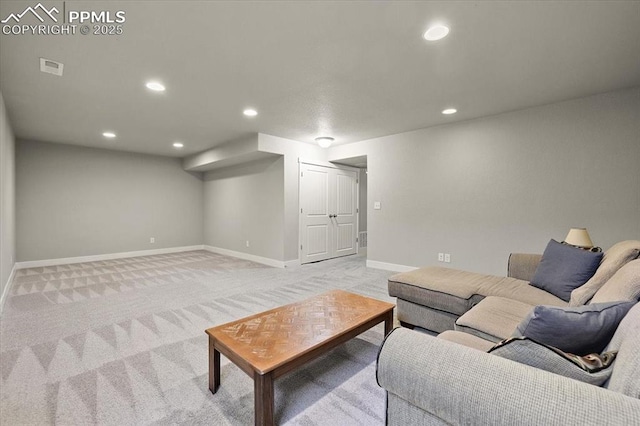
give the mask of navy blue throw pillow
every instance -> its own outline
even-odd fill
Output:
[[[595,353],[600,354],[612,338],[620,322],[635,303],[635,301],[616,301],[618,302],[599,303],[575,307],[535,306],[517,327],[512,336],[524,336],[539,342],[579,356]]]
[[[585,283],[593,276],[601,262],[603,256],[603,252],[593,252],[581,249],[565,244],[559,243],[552,239],[548,244],[544,252],[540,263],[530,284],[548,292],[563,300],[568,302],[571,296],[571,292]]]

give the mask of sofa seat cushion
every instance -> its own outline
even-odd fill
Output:
[[[529,285],[528,282],[519,279],[482,274],[447,268],[432,266],[398,274],[388,278],[389,296],[395,297],[444,311],[461,315],[470,309],[483,298],[489,296],[497,296],[535,305],[543,304],[558,306],[567,306],[566,302],[545,291]]]
[[[458,315],[431,308],[424,305],[420,305],[403,299],[397,299],[397,317],[400,322],[419,327],[430,331],[436,334],[448,330],[454,330],[455,322],[459,317]]]
[[[480,337],[467,333],[459,331],[451,330],[447,330],[437,336],[437,338],[445,340],[459,344],[479,350],[483,352],[487,352],[494,346],[494,342],[480,338]]]
[[[484,299],[469,311],[456,320],[455,330],[462,331],[493,342],[497,342],[510,337],[516,328],[521,322],[532,310],[534,305],[513,300],[501,297],[491,296]]]

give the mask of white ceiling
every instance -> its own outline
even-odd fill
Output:
[[[126,11],[122,36],[73,35],[69,36],[0,35],[0,85],[15,134],[21,138],[184,157],[256,131],[310,143],[319,135],[335,136],[337,143],[347,143],[459,120],[463,120],[640,85],[640,2],[522,1],[480,2],[347,2],[301,1],[295,2],[111,1],[43,1],[44,6],[81,10]],[[431,44],[420,37],[429,25],[439,20],[452,28],[449,37]],[[59,77],[39,72],[39,57],[64,62],[64,75]],[[1,1],[0,18],[36,5],[38,1]],[[166,93],[149,92],[143,84],[153,77],[167,84]],[[248,106],[258,109],[259,115],[251,120],[241,113]],[[100,135],[105,130],[114,130],[119,136],[110,142]],[[458,114],[443,117],[441,109],[456,106]],[[186,145],[180,152],[170,146],[178,139]]]

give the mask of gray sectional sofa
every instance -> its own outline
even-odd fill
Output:
[[[538,305],[585,308],[607,302],[640,300],[640,241],[623,241],[606,250],[593,276],[584,284],[572,291],[569,300],[564,300],[529,284],[541,261],[541,255],[513,254],[509,257],[507,278],[436,267],[429,267],[395,275],[389,279],[389,295],[397,297],[397,315],[403,327],[395,329],[385,340],[378,358],[378,382],[388,393],[387,424],[623,424],[640,425],[640,304],[626,303],[632,307],[623,319],[605,350],[617,352],[602,388],[531,366],[486,352],[499,342],[511,337],[518,326]],[[409,329],[415,327],[431,331],[436,337]]]
[[[535,305],[570,306],[581,306],[592,300],[601,302],[639,298],[632,289],[619,282],[626,277],[617,277],[613,282],[608,283],[624,265],[640,257],[640,241],[631,240],[618,243],[605,252],[600,265],[591,279],[573,291],[569,303],[554,295],[529,284],[543,255],[536,254],[511,254],[508,261],[507,278],[439,267],[427,267],[395,275],[389,278],[388,284],[389,294],[397,299],[397,315],[401,325],[410,328],[417,326],[435,333],[442,333],[449,330],[465,332],[495,343],[510,336],[515,328]],[[466,339],[466,337],[446,332],[444,337],[452,339]]]

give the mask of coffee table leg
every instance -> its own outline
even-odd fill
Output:
[[[393,327],[393,309],[386,314],[384,322],[385,322],[385,333],[384,331],[385,336],[390,333]]]
[[[274,425],[274,394],[273,379],[271,373],[269,373],[262,375],[256,372],[254,375],[254,388],[255,410],[255,425],[266,426],[270,426]]]
[[[215,394],[218,389],[220,385],[220,352],[215,349],[213,339],[209,337],[209,388],[211,392]]]

